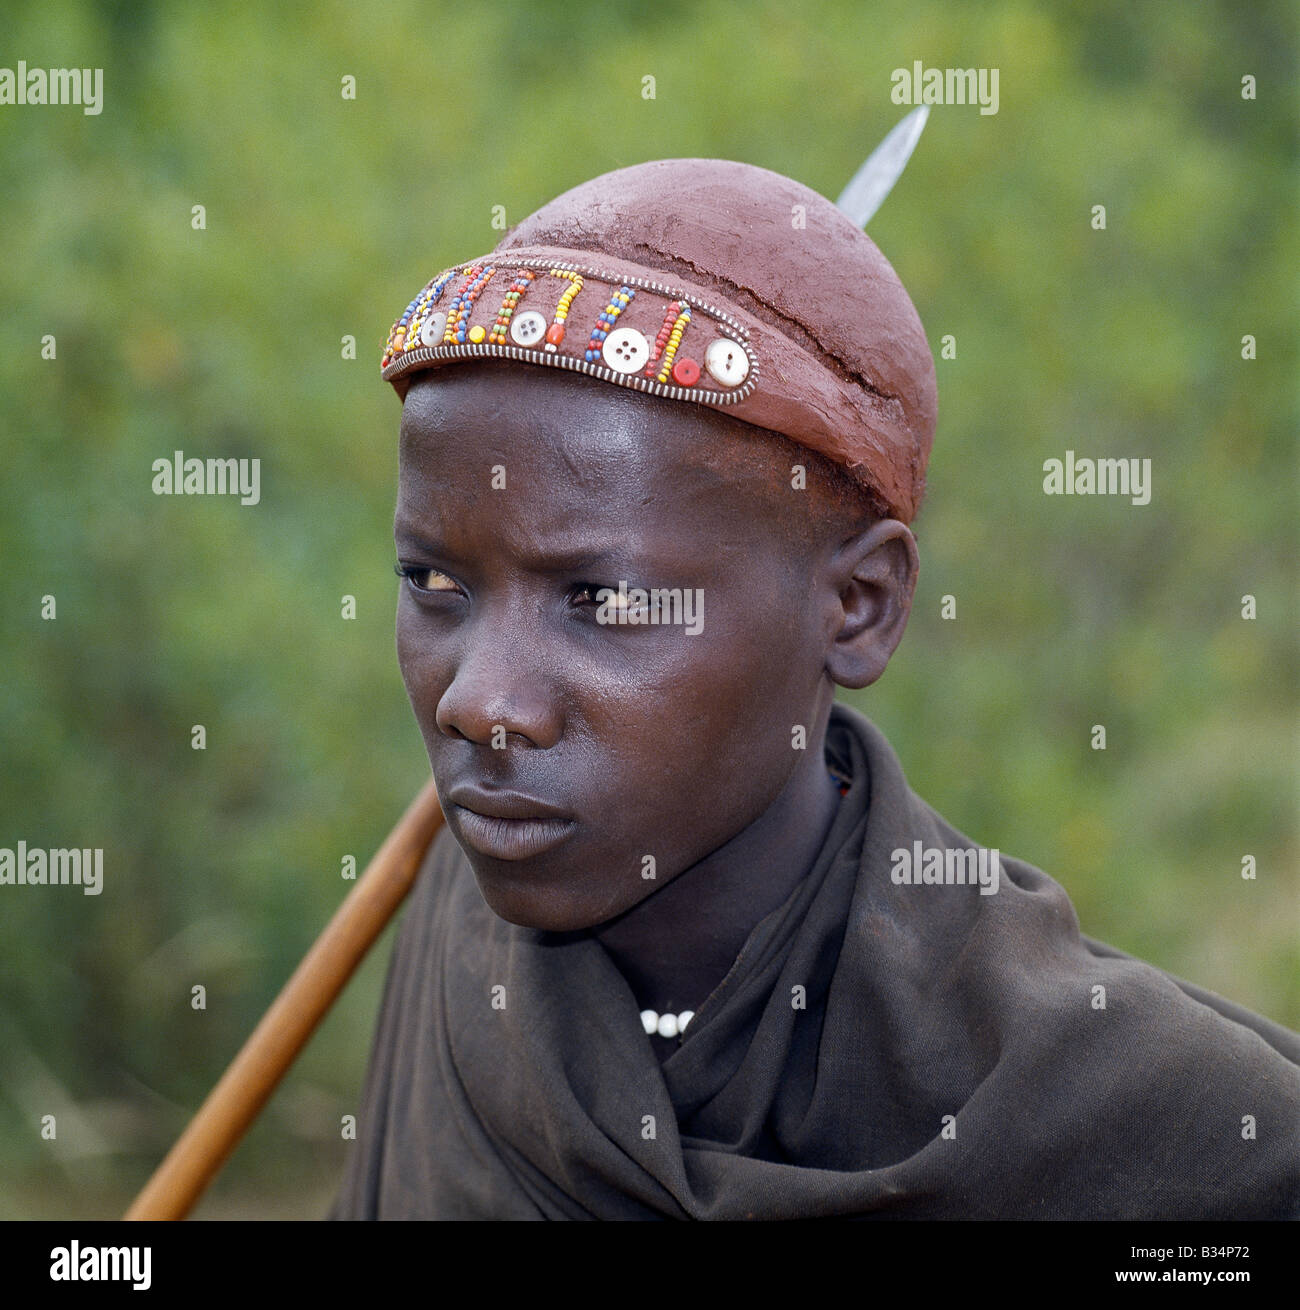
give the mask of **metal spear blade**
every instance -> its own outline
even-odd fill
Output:
[[[903,118],[888,134],[862,165],[837,199],[836,204],[857,226],[865,228],[895,184],[911,156],[928,118],[929,105],[922,105]]]

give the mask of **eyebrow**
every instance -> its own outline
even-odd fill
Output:
[[[424,536],[419,531],[398,524],[394,531],[395,540],[399,547],[406,546],[422,551],[430,555],[441,556],[450,556],[451,554],[441,543]]]
[[[522,561],[532,572],[562,574],[629,566],[632,562],[628,553],[590,544],[565,551],[549,552],[529,557]],[[447,548],[444,544],[422,534],[417,530],[401,526],[395,528],[395,537],[399,547],[407,547],[424,552],[432,557],[446,559],[450,561],[458,559],[457,553]],[[655,562],[648,560],[636,566],[643,570]]]

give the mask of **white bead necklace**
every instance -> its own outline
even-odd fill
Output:
[[[641,1012],[641,1018],[645,1032],[649,1035],[657,1034],[662,1037],[669,1038],[675,1037],[682,1033],[694,1015],[693,1011],[688,1010],[676,1015],[667,1013],[660,1014],[653,1010],[648,1009]]]

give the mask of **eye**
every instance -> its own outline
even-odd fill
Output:
[[[615,586],[598,583],[578,583],[571,589],[569,595],[571,602],[581,609],[597,607],[608,621],[621,621],[626,618],[644,615],[645,604],[633,603],[625,583]]]
[[[589,605],[600,605],[605,598],[600,593],[613,593],[614,604],[617,604],[617,589],[610,587],[606,584],[581,582],[576,584],[570,589],[569,596],[570,601],[576,605],[582,606]]]
[[[405,579],[414,591],[428,593],[455,593],[461,590],[458,584],[447,574],[435,569],[418,565],[407,565],[399,562],[394,565],[394,572],[400,577]]]

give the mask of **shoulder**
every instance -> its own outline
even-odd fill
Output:
[[[1175,988],[1193,1005],[1204,1008],[1221,1020],[1255,1034],[1275,1051],[1300,1068],[1300,1035],[1272,1020],[1251,1011],[1239,1004],[1203,987],[1178,977],[1104,943],[1081,935],[1081,943],[1093,959],[1123,962],[1158,975],[1162,985]]]

